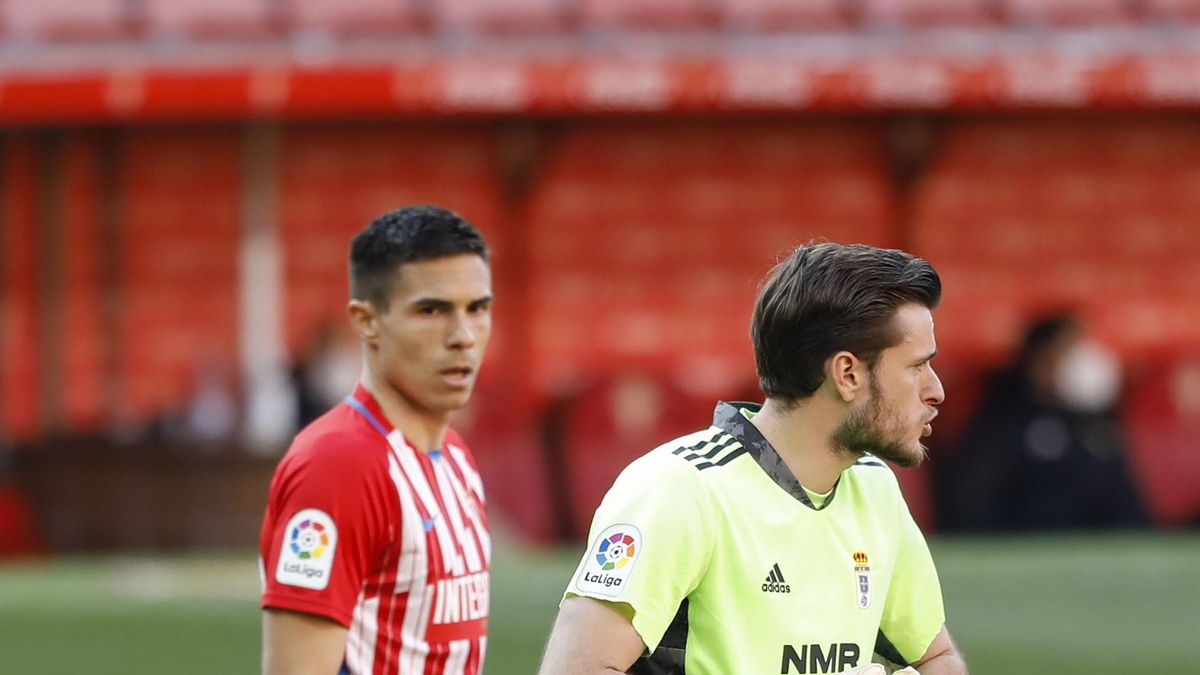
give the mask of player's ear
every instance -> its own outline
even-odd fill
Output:
[[[868,379],[869,375],[866,363],[849,351],[841,351],[834,354],[827,362],[827,378],[839,397],[845,402],[851,402],[869,387]]]
[[[369,300],[351,299],[347,306],[347,311],[352,329],[363,340],[369,343],[374,341],[378,337],[379,329],[377,308]]]

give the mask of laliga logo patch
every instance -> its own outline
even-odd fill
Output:
[[[319,509],[305,509],[295,514],[289,521],[284,531],[275,580],[282,584],[322,591],[329,583],[337,542],[337,528],[330,516]]]
[[[857,551],[853,554],[854,568],[854,572],[858,606],[862,609],[867,609],[870,605],[870,572],[869,559],[866,553],[861,551]]]
[[[576,585],[581,591],[614,597],[620,595],[626,586],[642,546],[642,537],[639,530],[631,524],[618,524],[609,527],[602,532],[584,560]]]

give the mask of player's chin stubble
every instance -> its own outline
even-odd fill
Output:
[[[866,452],[902,467],[914,467],[922,463],[926,456],[926,448],[918,442],[914,451],[903,440],[895,440],[902,435],[902,425],[894,411],[885,405],[878,391],[872,386],[872,400],[866,408],[850,412],[830,436],[832,448],[858,458]]]

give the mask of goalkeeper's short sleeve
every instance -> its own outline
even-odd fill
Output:
[[[680,604],[696,587],[703,577],[711,555],[713,535],[706,524],[712,522],[694,469],[667,456],[651,453],[635,461],[622,472],[596,511],[590,530],[588,547],[566,591],[566,596],[584,596],[607,602],[622,603],[633,609],[632,625],[650,651],[654,650],[679,609]]]
[[[902,505],[900,509],[900,539],[897,557],[879,630],[907,664],[916,661],[925,653],[945,623],[945,615],[940,585],[935,566],[925,540],[907,508]]]

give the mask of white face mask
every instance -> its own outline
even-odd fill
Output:
[[[1117,402],[1122,382],[1122,367],[1115,354],[1099,343],[1083,340],[1072,346],[1062,356],[1054,374],[1054,384],[1057,396],[1063,405],[1073,411],[1081,413],[1095,413],[1109,409]]]

